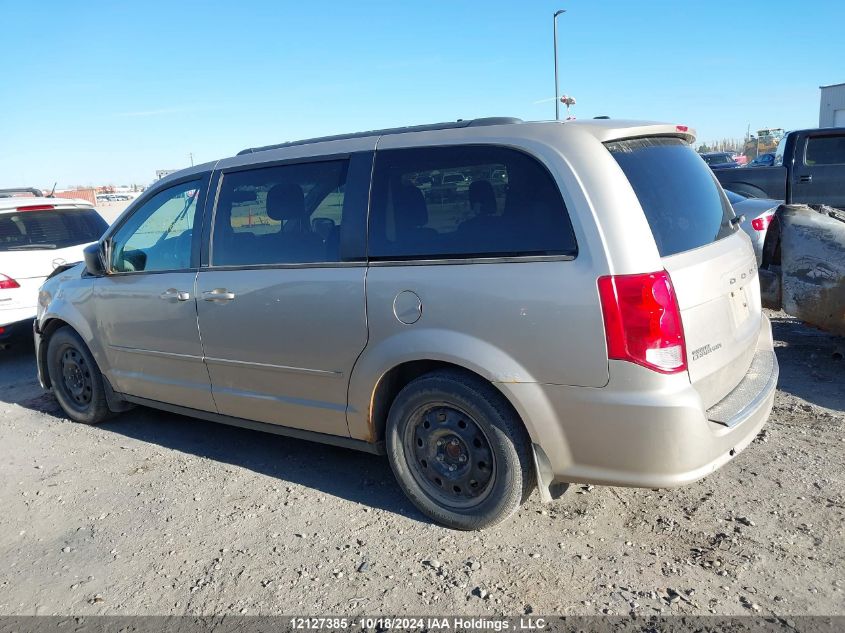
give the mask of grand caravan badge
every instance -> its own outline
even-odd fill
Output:
[[[722,343],[717,343],[713,344],[708,344],[691,351],[691,360],[696,361],[711,353],[716,351],[722,347]]]

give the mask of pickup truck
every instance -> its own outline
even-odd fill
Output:
[[[801,130],[790,132],[780,142],[776,150],[773,166],[722,170],[713,170],[723,188],[748,197],[782,200],[787,204],[822,204],[845,209],[845,127]]]

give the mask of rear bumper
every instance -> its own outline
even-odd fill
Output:
[[[0,309],[0,327],[8,327],[25,322],[27,323],[27,329],[31,327],[31,323],[35,319],[37,310],[35,306],[26,306],[28,307]]]
[[[30,317],[22,320],[10,321],[0,321],[0,343],[5,343],[14,339],[25,338],[29,336],[32,330],[32,325],[34,318],[34,314]]]
[[[769,321],[764,315],[754,364],[746,377],[724,401],[707,411],[687,375],[663,376],[629,363],[611,361],[610,382],[605,388],[568,387],[547,385],[509,385],[502,388],[518,399],[517,408],[527,421],[540,465],[540,480],[546,482],[575,482],[653,488],[673,487],[694,481],[712,472],[734,457],[756,437],[771,412],[776,389],[778,365],[774,355]],[[721,406],[719,417],[711,413]]]

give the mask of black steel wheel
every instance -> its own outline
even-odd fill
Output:
[[[102,375],[90,351],[78,334],[66,325],[53,332],[45,343],[47,347],[46,360],[49,377],[54,395],[64,411],[72,420],[83,423],[92,424],[107,420],[112,414],[107,403]]]
[[[62,388],[67,396],[73,400],[80,408],[85,408],[90,404],[93,393],[93,381],[90,368],[85,359],[75,347],[69,346],[64,349],[61,359]]]
[[[495,477],[495,456],[485,433],[469,414],[445,403],[439,403],[417,409],[405,430],[405,446],[406,458],[412,466],[411,471],[421,486],[432,496],[439,499],[443,505],[464,508],[468,508],[483,501],[490,490],[490,485]]]
[[[401,390],[391,405],[385,432],[385,444],[391,467],[403,491],[418,508],[436,522],[456,529],[475,530],[494,525],[511,515],[533,488],[535,480],[529,437],[519,417],[501,393],[492,384],[473,374],[455,368],[426,374],[412,381]]]

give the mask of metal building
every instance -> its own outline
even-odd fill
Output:
[[[845,127],[845,83],[820,86],[821,93],[819,121],[819,127]]]

